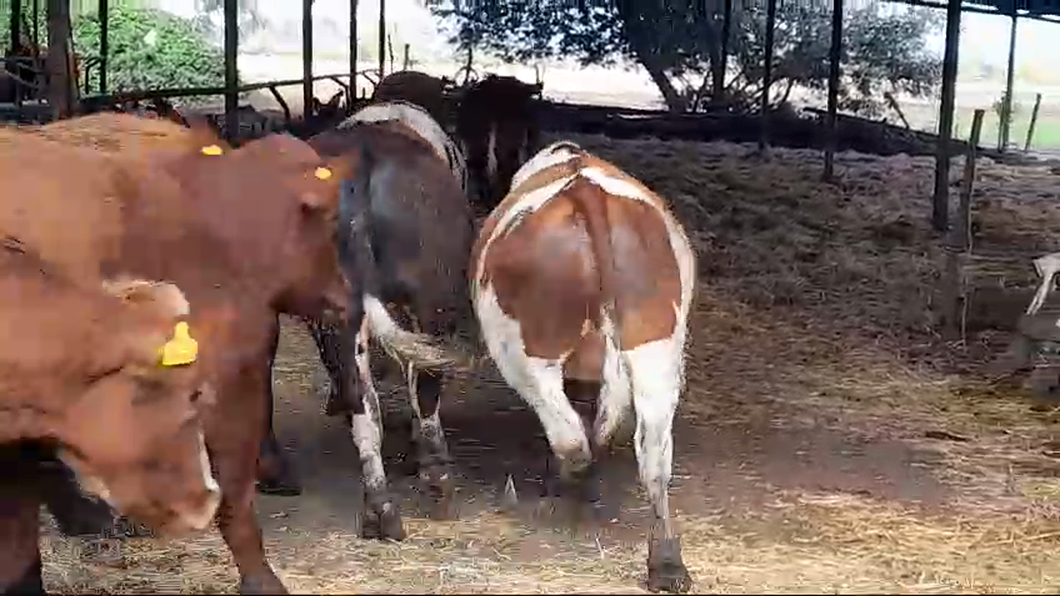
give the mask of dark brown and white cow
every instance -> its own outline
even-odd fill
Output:
[[[513,176],[511,194],[490,214],[478,237],[469,266],[471,296],[485,343],[502,376],[537,413],[560,467],[561,480],[587,482],[593,489],[596,464],[631,421],[640,477],[655,515],[649,534],[648,583],[651,589],[686,591],[692,582],[681,558],[680,541],[671,524],[667,493],[672,469],[672,423],[683,386],[684,354],[688,318],[694,295],[696,257],[689,240],[665,201],[631,176],[569,142],[558,142],[540,151]],[[590,439],[570,400],[574,391],[589,393],[598,403]],[[590,500],[599,500],[594,488]]]
[[[398,122],[409,129],[425,141],[449,168],[466,197],[468,190],[468,169],[465,156],[458,146],[437,120],[425,109],[410,102],[398,100],[391,100],[367,105],[358,110],[337,127],[341,129],[361,123],[386,122]]]
[[[452,85],[453,81],[445,77],[440,78],[418,71],[403,70],[395,72],[385,76],[374,89],[371,99],[374,103],[397,101],[405,101],[416,105],[424,109],[438,122],[446,122],[445,105],[445,89]]]
[[[526,84],[514,77],[491,75],[473,84],[464,94],[457,111],[456,134],[462,145],[467,160],[473,187],[472,197],[482,215],[487,213],[499,203],[507,193],[513,175],[537,147],[539,134],[534,98],[541,96],[542,83]]]
[[[439,406],[445,371],[452,359],[437,344],[437,340],[458,334],[473,335],[473,318],[465,280],[467,260],[474,238],[473,219],[467,199],[437,147],[399,120],[353,123],[315,137],[309,142],[317,152],[332,159],[344,159],[355,175],[340,195],[339,244],[340,258],[354,292],[348,325],[345,329],[309,324],[332,382],[331,412],[340,411],[349,415],[352,436],[360,455],[367,500],[363,527],[366,535],[400,540],[405,535],[397,504],[389,490],[381,454],[382,426],[381,411],[369,364],[368,339],[372,339],[401,364],[415,417],[413,431],[417,445],[420,477],[435,500],[435,515],[447,517],[454,484],[449,451],[440,420]],[[346,371],[350,363],[356,371]]]

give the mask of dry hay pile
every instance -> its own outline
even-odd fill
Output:
[[[759,309],[783,308],[784,318],[835,332],[857,333],[874,342],[885,341],[907,356],[927,357],[926,346],[936,341],[938,310],[932,308],[945,259],[940,244],[929,224],[934,173],[934,158],[899,155],[884,158],[847,151],[836,156],[838,184],[820,182],[823,160],[820,151],[774,148],[770,161],[762,162],[750,144],[640,141],[612,141],[599,136],[575,137],[584,147],[618,163],[672,202],[699,248],[701,276],[709,289]],[[981,157],[974,197],[977,245],[1027,251],[1035,256],[1060,248],[1060,178],[1044,167],[1007,167]],[[963,172],[962,157],[951,165],[951,198],[956,203],[957,183]],[[1012,299],[1021,311],[1029,301],[1029,295],[1021,294]],[[1015,317],[990,322],[1014,329]],[[1027,260],[1020,273],[1033,275],[1033,265]]]

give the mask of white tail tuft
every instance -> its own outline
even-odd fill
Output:
[[[391,357],[401,362],[407,362],[416,368],[436,369],[455,365],[455,360],[428,335],[409,331],[402,329],[390,315],[380,300],[373,296],[366,294],[364,298],[364,307],[371,334]]]

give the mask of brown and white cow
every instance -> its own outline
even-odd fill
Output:
[[[538,415],[560,467],[561,479],[594,483],[595,464],[630,421],[634,423],[634,444],[641,479],[655,515],[649,534],[648,583],[650,588],[683,592],[692,583],[681,558],[680,541],[671,525],[667,493],[672,469],[672,423],[683,386],[684,354],[688,318],[694,295],[696,257],[689,240],[664,200],[631,176],[569,142],[557,142],[540,151],[513,176],[511,192],[491,214],[479,233],[468,270],[474,307],[488,351],[506,381]],[[590,439],[571,401],[573,391],[586,392],[598,403]]]
[[[513,175],[537,148],[539,132],[534,99],[539,97],[543,88],[541,83],[527,84],[514,77],[490,74],[466,90],[457,109],[456,136],[462,145],[470,173],[472,188],[471,197],[479,211],[484,215],[494,208],[506,195]]]

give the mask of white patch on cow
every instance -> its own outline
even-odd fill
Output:
[[[201,509],[182,515],[182,522],[194,530],[199,531],[203,530],[210,526],[214,518],[221,499],[221,488],[212,473],[210,461],[203,432],[197,432],[199,463],[203,481],[209,496]]]
[[[421,448],[421,454],[425,451],[430,454],[448,458],[448,447],[445,438],[444,430],[440,421],[440,404],[437,404],[433,412],[424,418],[418,399],[417,374],[414,365],[409,364],[404,370],[411,406],[415,414],[413,438]],[[446,476],[442,476],[439,480],[447,480]]]
[[[351,437],[358,451],[362,466],[363,481],[367,489],[374,491],[385,487],[386,480],[381,451],[383,433],[378,395],[374,386],[370,369],[368,345],[370,332],[367,315],[362,321],[361,327],[353,340],[356,344],[355,357],[356,373],[362,384],[362,398],[364,413],[351,415]]]
[[[486,166],[486,172],[489,179],[492,180],[496,177],[498,170],[497,141],[497,130],[496,123],[491,123],[487,139]]]
[[[460,185],[461,190],[466,193],[468,178],[465,154],[443,128],[428,112],[419,106],[408,102],[395,100],[367,105],[350,116],[337,127],[341,129],[359,123],[370,123],[396,121],[401,123],[413,131],[428,143],[443,162],[447,164]]]
[[[535,412],[541,422],[552,449],[561,465],[561,473],[565,475],[584,469],[592,461],[591,452],[581,418],[572,407],[563,390],[562,360],[549,360],[531,357],[526,354],[519,322],[504,313],[492,288],[487,285],[473,296],[474,306],[488,350],[504,379]]]
[[[513,190],[537,173],[552,167],[569,161],[581,155],[581,149],[568,141],[558,141],[541,150],[522,165],[512,178],[511,189]]]

